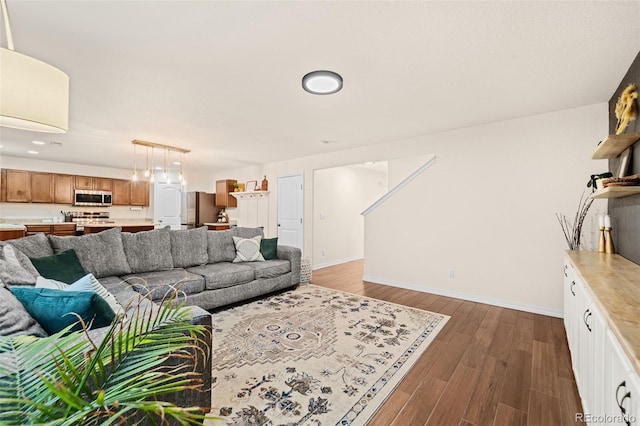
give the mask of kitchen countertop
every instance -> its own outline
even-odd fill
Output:
[[[226,222],[215,222],[211,223],[211,222],[209,223],[203,223],[203,225],[212,226],[231,226],[231,223]]]
[[[580,278],[593,296],[595,301],[599,305],[609,327],[617,338],[622,348],[628,356],[636,372],[640,375],[640,266],[616,254],[608,254],[586,251],[567,251],[567,254]]]
[[[24,230],[25,228],[25,226],[20,224],[0,224],[0,230]]]
[[[125,227],[148,226],[152,226],[154,227],[159,225],[153,222],[143,222],[121,221],[112,221],[107,223],[103,222],[102,223],[98,222],[90,223],[78,223],[77,225],[88,227]]]

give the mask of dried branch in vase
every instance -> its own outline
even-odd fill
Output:
[[[583,193],[580,199],[579,206],[574,219],[573,223],[564,215],[556,213],[556,218],[558,219],[567,243],[570,250],[579,250],[581,242],[580,242],[582,231],[582,227],[588,211],[594,200],[590,198]]]

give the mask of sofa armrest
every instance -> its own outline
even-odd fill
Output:
[[[301,260],[301,250],[298,248],[289,246],[277,245],[277,258],[284,260],[289,260],[291,264],[292,281],[292,285],[300,284]]]

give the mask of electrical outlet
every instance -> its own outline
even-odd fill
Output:
[[[323,248],[321,251],[321,255],[324,256],[325,256],[325,251]]]
[[[452,279],[455,278],[455,270],[453,269],[449,269],[448,272],[448,278]]]

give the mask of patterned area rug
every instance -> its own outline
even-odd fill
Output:
[[[363,425],[378,409],[448,320],[447,316],[311,285],[305,285],[281,294],[216,313],[213,317],[213,415],[221,415],[221,420],[207,420],[204,425]]]

